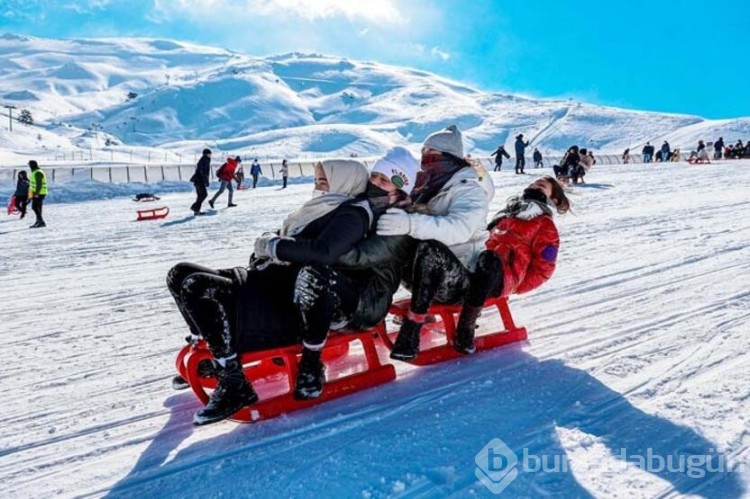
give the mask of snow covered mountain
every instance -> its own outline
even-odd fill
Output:
[[[485,155],[502,142],[511,147],[514,136],[521,132],[544,152],[559,152],[575,142],[601,152],[620,152],[627,147],[639,148],[644,142],[668,140],[675,146],[692,148],[699,138],[710,141],[721,135],[729,141],[750,139],[750,119],[708,120],[695,116],[644,112],[593,105],[569,100],[532,99],[508,94],[482,92],[461,83],[419,70],[310,54],[297,53],[261,58],[222,49],[166,40],[146,39],[43,39],[7,34],[0,36],[0,104],[16,106],[15,116],[25,108],[34,117],[34,127],[15,123],[10,133],[7,118],[0,119],[0,159],[14,158],[14,153],[39,153],[60,150],[100,150],[114,143],[131,147],[153,147],[191,153],[207,144],[220,150],[277,156],[307,153],[372,155],[392,145],[418,146],[428,133],[455,122],[465,131],[468,152]]]

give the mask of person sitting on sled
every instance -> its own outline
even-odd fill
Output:
[[[562,215],[570,210],[570,203],[561,184],[553,176],[544,176],[532,182],[524,191],[522,195],[509,198],[505,207],[494,215],[488,227],[490,235],[486,244],[487,250],[482,252],[478,258],[481,263],[471,278],[456,329],[455,350],[468,354],[475,352],[474,337],[477,319],[487,298],[526,293],[544,284],[554,273],[559,246],[559,236],[553,218],[553,210]]]
[[[218,384],[206,407],[195,414],[194,424],[207,424],[228,418],[238,410],[257,401],[257,395],[245,377],[237,354],[303,343],[303,353],[295,386],[295,397],[304,399],[320,395],[324,371],[319,352],[333,323],[344,324],[357,311],[359,282],[332,267],[339,257],[350,250],[368,234],[375,218],[390,205],[381,203],[384,191],[394,203],[400,197],[396,188],[374,179],[368,182],[368,173],[363,164],[352,160],[330,160],[315,166],[315,197],[286,218],[279,234],[267,233],[257,238],[251,267],[215,271],[191,264],[179,264],[170,271],[167,279],[169,288],[194,335],[204,337],[216,361],[215,370]]]
[[[470,275],[477,264],[477,256],[484,250],[488,234],[485,228],[489,203],[494,193],[494,187],[488,173],[480,171],[465,159],[461,132],[455,125],[428,136],[423,145],[419,178],[411,197],[414,207],[409,211],[393,208],[387,211],[378,221],[377,234],[387,236],[407,235],[419,240],[413,261],[404,274],[404,284],[412,293],[410,308],[402,324],[390,358],[401,360],[410,360],[416,357],[419,351],[420,334],[429,307],[432,302],[451,304],[461,303],[466,292]]]

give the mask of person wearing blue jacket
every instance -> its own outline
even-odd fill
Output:
[[[257,158],[255,159],[254,159],[252,164],[251,167],[250,173],[253,179],[253,183],[252,188],[255,189],[258,181],[259,175],[261,175],[262,171],[259,163]]]
[[[524,142],[523,138],[523,134],[519,134],[516,138],[515,145],[516,161],[515,174],[523,174],[525,165],[525,148],[529,145],[529,141]]]

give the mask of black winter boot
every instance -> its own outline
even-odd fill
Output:
[[[407,317],[403,322],[389,358],[405,361],[412,360],[419,354],[420,333],[423,324],[413,321]]]
[[[464,305],[461,311],[456,329],[454,348],[459,352],[467,354],[473,354],[476,350],[474,339],[476,326],[476,321],[480,314],[483,307]]]
[[[227,360],[225,367],[216,363],[214,369],[219,384],[211,395],[208,404],[194,415],[193,423],[197,425],[205,425],[227,419],[243,407],[258,402],[258,396],[246,378],[241,365],[237,359]]]
[[[322,394],[325,377],[325,367],[321,360],[321,352],[311,350],[304,348],[300,362],[298,366],[298,372],[295,385],[294,398],[298,400],[305,400],[317,398]]]

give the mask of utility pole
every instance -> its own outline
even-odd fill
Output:
[[[9,111],[9,131],[12,132],[12,111],[13,109],[17,109],[17,107],[12,105],[4,105],[3,107],[7,108]]]

